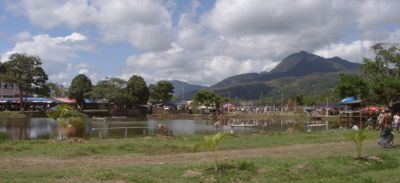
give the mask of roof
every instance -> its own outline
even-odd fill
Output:
[[[350,104],[356,104],[361,103],[361,100],[355,97],[348,97],[343,99],[338,103],[341,104],[345,105]]]

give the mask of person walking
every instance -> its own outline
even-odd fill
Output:
[[[397,112],[393,117],[395,128],[397,132],[400,132],[399,129],[400,131],[400,112]]]
[[[380,141],[378,142],[381,146],[382,145],[384,144],[383,131],[383,127],[382,123],[383,123],[384,110],[382,110],[378,116],[377,119],[378,124],[378,128],[380,131]]]
[[[393,135],[392,132],[392,118],[389,109],[385,109],[385,114],[384,112],[382,123],[380,126],[382,134],[383,141],[383,143],[381,138],[381,145],[385,148],[389,148],[391,145]]]

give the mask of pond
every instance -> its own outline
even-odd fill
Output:
[[[222,123],[208,120],[174,119],[159,120],[153,119],[114,118],[85,118],[84,138],[120,138],[144,135],[153,135],[161,133],[164,126],[167,133],[172,135],[189,134],[208,134],[215,133],[219,131],[223,131],[239,133],[258,133],[262,131],[268,131],[281,132],[295,129],[304,131],[312,123],[308,122],[291,119],[259,120],[231,119]],[[0,118],[0,133],[5,134],[6,138],[14,140],[25,139],[58,139],[58,125],[54,120],[47,118]],[[313,126],[311,130],[323,130],[334,127],[327,122],[319,122],[312,122],[317,123],[321,126]]]

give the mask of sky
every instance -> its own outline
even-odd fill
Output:
[[[0,0],[0,60],[5,63],[12,53],[24,53],[40,57],[50,81],[66,85],[78,74],[86,74],[94,83],[108,77],[119,77],[127,80],[133,75],[139,75],[145,78],[147,83],[153,83],[159,80],[179,80],[208,86],[216,83],[230,76],[244,73],[268,71],[278,64],[282,59],[292,53],[304,50],[325,57],[339,56],[352,62],[362,63],[362,57],[371,56],[370,46],[377,42],[400,43],[400,0],[215,0],[61,0]]]

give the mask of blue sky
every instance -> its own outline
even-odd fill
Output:
[[[363,1],[353,0],[301,0],[297,1],[283,0],[270,1],[260,0],[220,0],[216,1],[180,0],[175,1],[163,0],[42,0],[38,1],[22,0],[0,0],[0,49],[1,61],[7,61],[8,56],[16,52],[20,52],[40,56],[51,81],[68,85],[72,78],[80,73],[85,74],[91,78],[94,83],[106,77],[118,77],[126,79],[133,75],[141,75],[149,83],[165,79],[176,79],[196,84],[211,85],[229,76],[249,72],[259,72],[272,69],[281,59],[292,53],[304,50],[326,57],[339,56],[353,62],[361,62],[363,56],[369,56],[369,47],[376,42],[400,42],[400,36],[400,1],[392,0],[383,1],[367,0]]]

